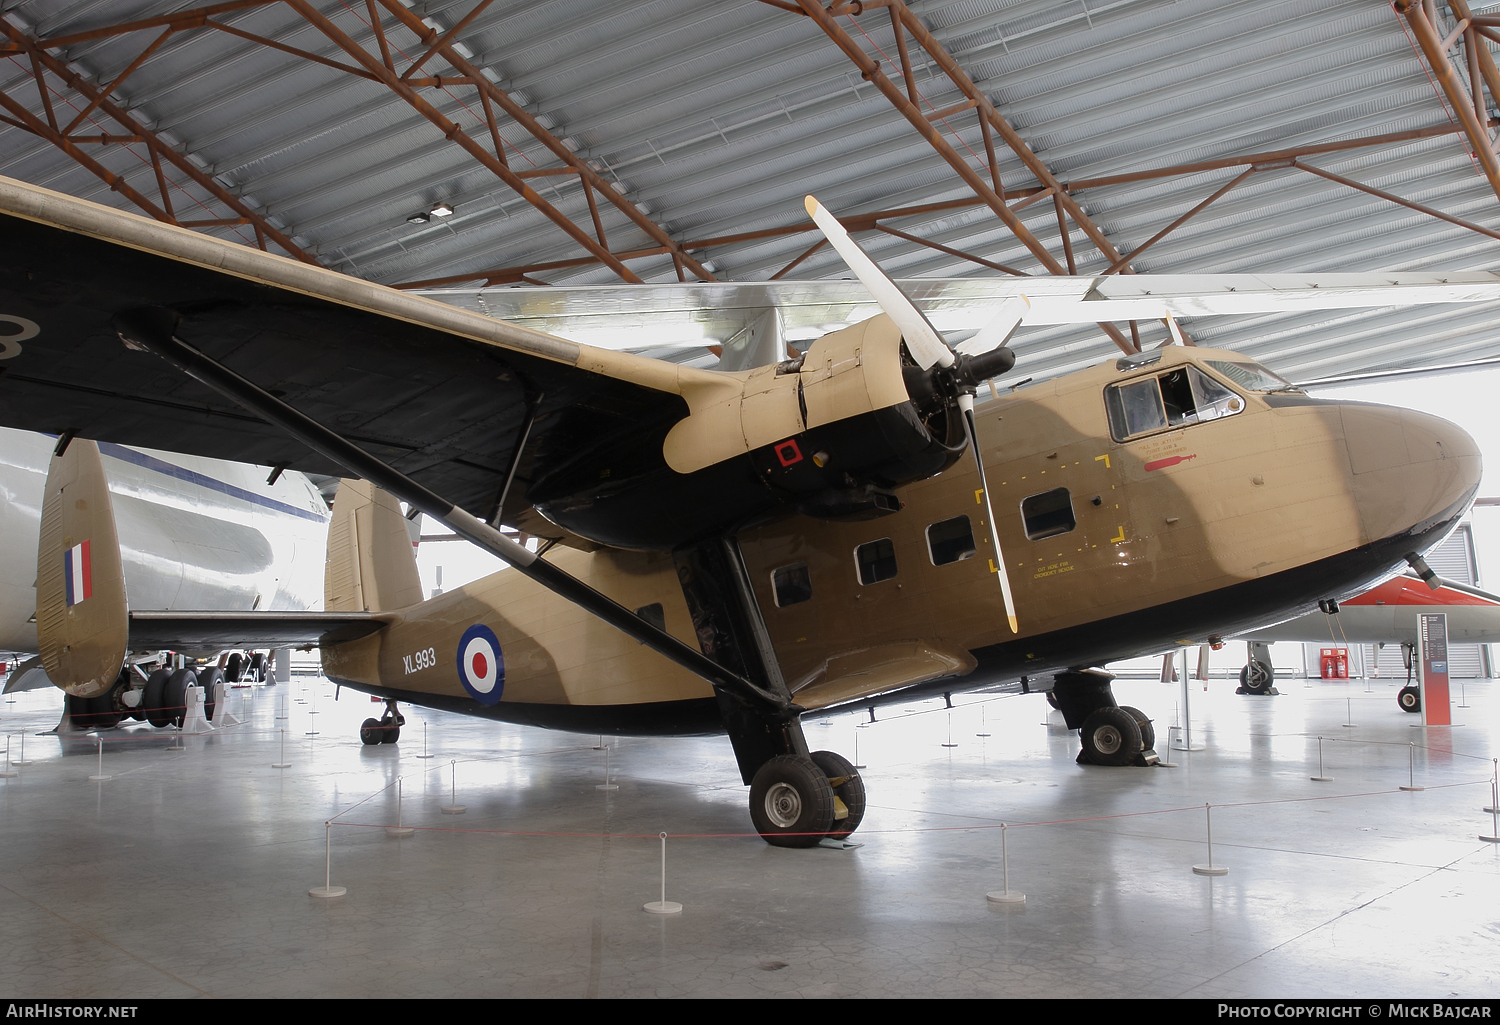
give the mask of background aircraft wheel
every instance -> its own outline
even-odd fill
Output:
[[[1274,671],[1264,663],[1257,660],[1252,660],[1240,670],[1240,684],[1250,694],[1265,694],[1271,689],[1274,679]]]
[[[64,697],[70,722],[74,728],[82,730],[92,730],[100,727],[97,708],[107,703],[107,695],[102,702],[100,698],[83,698],[69,694]]]
[[[238,683],[244,667],[244,658],[240,653],[236,652],[230,655],[226,662],[224,673],[226,681],[232,683]]]
[[[380,744],[384,738],[385,730],[378,719],[368,718],[362,723],[359,733],[360,740],[364,745],[372,746]]]
[[[1088,760],[1098,765],[1119,766],[1129,765],[1143,749],[1141,731],[1134,716],[1124,708],[1107,707],[1096,710],[1087,717],[1081,730],[1081,739],[1084,753]]]
[[[216,707],[214,698],[215,690],[215,685],[226,681],[226,675],[224,671],[215,666],[207,669],[198,675],[198,682],[204,689],[205,702],[204,711],[207,718],[212,719]]]
[[[183,668],[172,672],[166,682],[164,694],[164,705],[161,713],[167,723],[178,727],[182,726],[185,714],[187,695],[187,689],[197,683],[196,674],[191,670]]]
[[[141,708],[151,726],[160,728],[168,725],[170,719],[164,710],[166,685],[173,672],[167,669],[159,669],[150,674],[144,689]]]
[[[248,672],[253,682],[264,682],[265,657],[263,653],[257,652],[250,656],[248,668]]]
[[[812,761],[827,775],[834,794],[847,807],[848,815],[844,820],[834,819],[831,825],[831,837],[838,839],[845,839],[860,826],[866,807],[866,795],[862,779],[852,764],[841,755],[830,751],[818,751],[811,754]]]
[[[1421,709],[1420,691],[1418,687],[1409,685],[1401,689],[1398,693],[1398,703],[1402,710],[1409,713],[1419,713]]]
[[[750,789],[750,814],[756,829],[766,842],[774,846],[800,848],[815,846],[830,829],[834,808],[834,791],[824,770],[811,760],[791,755],[780,755],[765,763],[756,773]]]
[[[1156,737],[1152,720],[1140,710],[1131,706],[1120,706],[1121,710],[1131,715],[1136,722],[1140,733],[1143,750],[1154,749]]]

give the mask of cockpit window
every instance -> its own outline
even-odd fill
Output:
[[[1258,364],[1253,362],[1234,362],[1219,360],[1207,360],[1208,365],[1235,383],[1251,391],[1267,392],[1285,390],[1295,390],[1289,382]]]
[[[1170,427],[1183,426],[1236,414],[1244,409],[1244,400],[1237,394],[1191,365],[1184,365],[1155,376],[1138,379],[1106,388],[1105,396],[1112,434],[1118,442]]]

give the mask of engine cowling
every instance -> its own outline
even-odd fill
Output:
[[[889,514],[901,508],[894,489],[944,471],[964,450],[964,431],[957,412],[942,398],[952,387],[937,385],[903,357],[900,330],[884,315],[818,338],[800,360],[717,376],[697,393],[685,392],[691,411],[667,430],[659,443],[660,462],[642,456],[651,443],[642,438],[602,440],[596,451],[531,486],[529,494],[537,508],[555,523],[599,543],[625,547],[669,549],[794,510],[823,519],[863,519]]]

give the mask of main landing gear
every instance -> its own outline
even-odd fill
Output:
[[[1110,684],[1114,677],[1100,670],[1070,670],[1056,675],[1048,701],[1063,714],[1068,729],[1079,729],[1082,748],[1077,758],[1078,763],[1108,766],[1148,766],[1157,764],[1159,757],[1154,749],[1156,737],[1152,721],[1141,710],[1128,706],[1120,706],[1115,702]]]
[[[405,723],[404,717],[399,711],[397,703],[393,698],[386,701],[387,710],[380,719],[368,718],[362,723],[359,734],[362,743],[369,746],[385,743],[394,744],[398,742],[400,735],[400,729]]]
[[[750,814],[756,830],[770,845],[783,847],[813,847],[826,838],[844,840],[857,829],[864,815],[866,804],[863,782],[851,763],[840,755],[829,751],[817,751],[806,757],[789,754],[776,756],[760,767],[752,781],[750,793]]]

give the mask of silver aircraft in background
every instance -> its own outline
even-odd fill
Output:
[[[323,565],[330,508],[318,488],[304,474],[239,463],[100,443],[99,447],[114,511],[131,607],[152,610],[301,611],[320,608],[323,595]],[[39,529],[46,478],[59,438],[0,428],[0,652],[33,653],[38,650],[35,610]],[[39,669],[24,680],[15,672],[14,689],[27,689],[47,682]],[[142,673],[157,658],[148,655]]]

